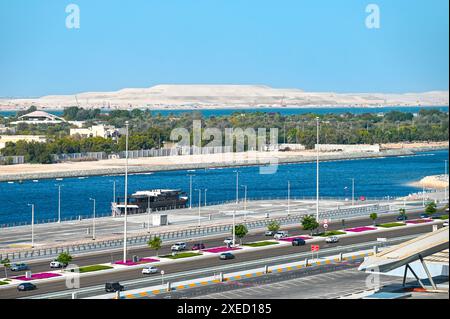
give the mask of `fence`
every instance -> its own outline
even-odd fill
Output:
[[[98,160],[107,159],[108,157],[106,153],[104,152],[85,152],[83,153],[78,153],[58,154],[52,154],[53,160],[56,162],[63,161],[84,160]]]
[[[7,258],[12,261],[17,261],[38,258],[45,258],[54,257],[63,252],[67,252],[73,254],[100,251],[107,249],[115,249],[123,247],[123,239],[112,239],[110,240],[100,241],[93,243],[89,243],[74,245],[67,245],[58,247],[19,251],[19,252],[0,254],[0,260]],[[160,237],[163,242],[179,240],[183,240],[200,237],[231,233],[232,228],[232,224],[223,224],[225,225],[210,226],[199,228],[195,228],[177,231],[171,231],[130,237],[127,241],[128,247],[144,245],[154,236]],[[360,216],[369,212],[383,213],[389,210],[388,205],[380,205],[376,204],[370,206],[330,211],[321,213],[321,218],[352,217]],[[270,223],[275,221],[282,225],[300,224],[303,214],[295,214],[295,215],[244,222],[245,226],[250,230],[260,229],[266,227]]]
[[[11,165],[22,164],[26,161],[25,160],[24,156],[0,156],[0,165]]]

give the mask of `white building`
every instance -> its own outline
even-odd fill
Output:
[[[122,128],[116,128],[113,126],[100,124],[87,128],[78,128],[70,129],[70,136],[78,135],[84,138],[91,137],[113,138],[117,138],[121,135],[126,134],[126,129]]]
[[[22,123],[31,124],[56,124],[65,123],[66,121],[62,118],[52,114],[42,111],[36,111],[23,115],[18,118],[20,120],[13,122],[10,123],[13,124],[18,124]]]
[[[17,143],[18,141],[35,142],[44,143],[48,140],[45,136],[35,135],[0,135],[0,149],[4,148],[8,142]]]
[[[351,152],[349,153],[356,152],[365,152],[376,153],[380,152],[380,145],[378,144],[371,145],[367,144],[319,144],[319,151],[324,152]],[[316,143],[315,148],[316,151],[318,147]]]

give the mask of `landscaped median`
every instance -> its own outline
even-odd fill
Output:
[[[381,224],[376,227],[372,226],[365,226],[357,227],[341,230],[335,230],[329,231],[313,236],[303,235],[293,236],[276,240],[272,239],[256,242],[252,242],[235,247],[230,247],[224,246],[207,248],[200,251],[190,251],[180,252],[173,255],[168,255],[157,257],[150,257],[140,258],[136,261],[130,260],[124,261],[118,261],[111,263],[99,264],[83,266],[77,269],[81,276],[97,275],[99,273],[105,273],[119,271],[127,269],[133,269],[140,270],[147,264],[155,264],[159,267],[164,267],[164,265],[177,262],[184,262],[185,259],[210,258],[225,252],[242,253],[253,250],[276,249],[276,247],[285,247],[291,244],[294,239],[299,238],[303,239],[308,244],[324,242],[325,237],[334,236],[341,238],[360,236],[363,233],[369,232],[374,233],[380,233],[390,231],[398,227],[417,227],[426,223],[435,225],[443,223],[443,220],[421,219],[417,219],[404,222],[396,222]],[[25,276],[14,277],[0,280],[0,286],[2,289],[10,286],[16,285],[21,282],[31,280],[37,283],[46,281],[63,280],[72,272],[77,271],[68,269],[67,272],[62,270],[32,274],[31,278],[25,278]]]

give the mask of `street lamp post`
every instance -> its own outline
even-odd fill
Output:
[[[190,191],[189,200],[190,202],[189,209],[192,209],[192,177],[196,175],[190,174],[187,175],[190,177]]]
[[[239,202],[239,192],[238,188],[239,182],[239,171],[234,171],[236,174],[236,204],[240,203]]]
[[[204,192],[204,204],[205,208],[207,204],[207,200],[206,193],[208,190],[209,189],[205,189]]]
[[[201,221],[201,189],[196,189],[196,191],[198,191],[199,198],[198,199],[198,227],[200,227]]]
[[[234,210],[233,213],[233,224],[232,235],[232,239],[233,245],[231,246],[235,247],[235,226],[236,228],[235,222],[235,218],[236,210]]]
[[[319,148],[320,150],[319,143],[319,117],[316,117],[317,144],[316,159],[316,221],[319,222]]]
[[[148,217],[147,228],[147,232],[150,233],[150,228],[151,216],[150,199],[150,194],[148,197],[148,205],[147,209]]]
[[[354,206],[355,196],[355,191],[354,191],[355,189],[354,178],[352,178],[352,206]]]
[[[126,157],[125,168],[125,187],[124,194],[125,198],[124,203],[124,241],[123,258],[123,262],[126,263],[127,253],[127,224],[128,196],[127,191],[128,193],[128,150],[129,128],[129,122],[127,121],[125,122],[126,128],[126,148],[125,153]]]
[[[287,205],[287,213],[289,217],[290,215],[290,181],[288,181],[288,190]]]
[[[35,208],[34,204],[28,204],[28,206],[31,206],[31,237],[31,248],[34,248],[34,208]]]
[[[95,231],[96,227],[95,229],[96,223],[95,225],[96,217],[96,200],[94,198],[90,198],[91,201],[93,201],[93,235],[92,240],[96,240]]]
[[[448,180],[447,168],[448,160],[443,161],[445,162],[445,171],[444,178]],[[446,186],[445,185],[444,201],[444,202],[447,201],[448,191],[448,187]]]
[[[244,186],[244,219],[246,219],[247,215],[247,188],[248,190],[247,185],[242,185],[243,188]]]
[[[61,221],[61,185],[57,185],[58,187],[58,223],[62,222]]]

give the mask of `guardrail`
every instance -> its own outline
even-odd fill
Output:
[[[123,239],[113,239],[111,240],[100,241],[75,245],[66,245],[57,247],[27,250],[22,250],[17,252],[5,253],[0,254],[0,260],[7,258],[13,262],[33,259],[54,257],[63,252],[67,252],[71,254],[80,254],[90,252],[101,251],[123,247]],[[192,238],[211,236],[223,234],[230,234],[232,230],[232,224],[223,224],[225,225],[210,226],[199,228],[195,228],[177,231],[172,231],[149,234],[131,237],[127,240],[128,247],[133,247],[145,245],[153,237],[158,236],[164,241],[186,240]],[[321,219],[334,219],[338,218],[366,216],[370,213],[375,212],[381,214],[389,211],[389,205],[380,205],[376,204],[362,207],[343,209],[338,209],[320,213]],[[242,222],[248,229],[252,230],[264,228],[270,223],[274,221],[282,225],[300,224],[302,216],[306,214],[293,214],[289,216],[271,218],[267,218],[259,220]]]

